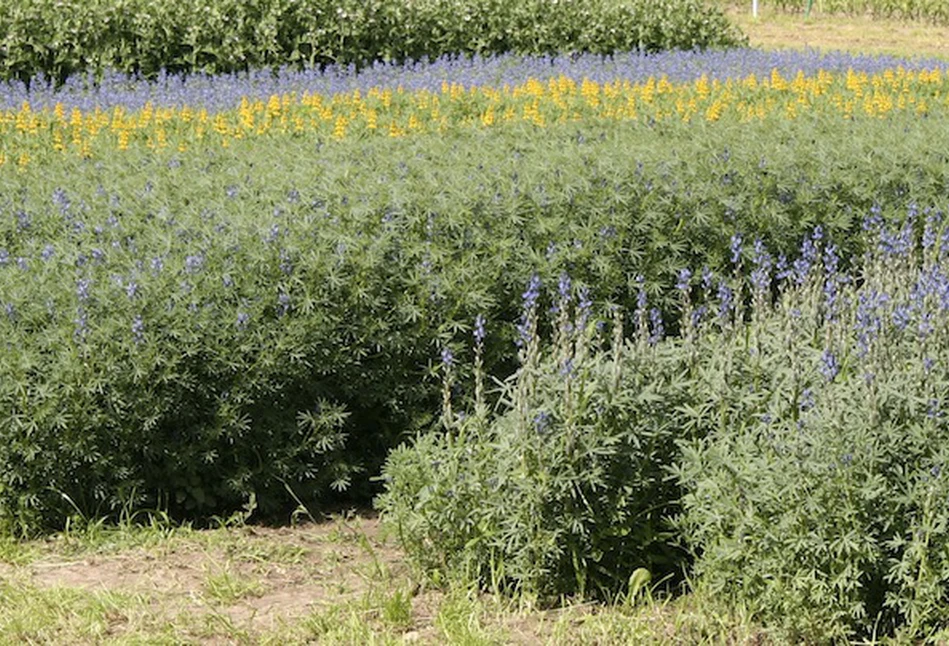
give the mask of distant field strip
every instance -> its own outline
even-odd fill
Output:
[[[949,4],[944,0],[816,0],[810,4],[807,0],[760,0],[759,8],[765,10],[774,10],[797,14],[803,13],[810,5],[810,12],[815,15],[839,14],[853,16],[871,16],[875,18],[891,19],[905,21],[918,21],[945,25],[949,25]],[[715,4],[723,8],[751,8],[751,1],[717,0]]]
[[[545,80],[531,79],[513,86],[483,87],[444,82],[440,91],[373,88],[329,95],[314,93],[271,95],[267,100],[244,97],[235,109],[213,113],[204,108],[146,106],[131,111],[117,105],[110,110],[66,108],[61,104],[35,111],[27,100],[17,109],[0,112],[0,164],[25,165],[52,153],[94,158],[135,147],[184,151],[196,146],[227,146],[239,139],[304,136],[343,139],[374,136],[403,137],[422,132],[442,132],[455,128],[485,128],[514,123],[527,123],[542,127],[552,123],[592,120],[606,120],[654,123],[670,120],[685,122],[730,120],[742,122],[772,118],[791,119],[813,113],[848,119],[860,116],[884,118],[895,112],[930,113],[949,109],[949,72],[939,68],[912,70],[898,67],[871,74],[849,70],[845,74],[821,70],[808,76],[802,71],[790,79],[774,68],[769,75],[749,75],[741,79],[711,80],[705,75],[692,82],[673,83],[665,76],[648,78],[645,82],[575,80],[563,75]]]

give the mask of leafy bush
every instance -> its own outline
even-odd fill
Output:
[[[113,69],[154,77],[159,71],[224,73],[260,67],[346,65],[362,66],[377,61],[435,58],[445,54],[494,54],[512,51],[521,53],[649,51],[734,46],[745,42],[719,11],[707,8],[700,0],[613,0],[577,1],[535,0],[472,2],[465,0],[297,0],[215,0],[211,2],[159,0],[102,0],[88,1],[31,0],[0,5],[0,78],[28,80],[39,74],[60,81],[73,74]]]
[[[876,244],[851,275],[839,273],[834,247],[811,239],[793,268],[776,307],[757,305],[750,324],[705,336],[703,346],[719,367],[711,382],[723,396],[699,399],[690,413],[693,439],[682,442],[682,459],[675,472],[686,493],[678,527],[695,554],[695,579],[710,593],[738,600],[796,641],[825,642],[834,639],[898,634],[919,639],[949,621],[949,489],[944,472],[949,454],[945,396],[949,382],[946,324],[949,251],[939,211],[920,218],[914,205],[906,226],[892,231],[871,219]]]
[[[229,148],[175,152],[130,151],[101,162],[58,157],[22,170],[7,166],[0,173],[0,308],[0,334],[6,349],[0,360],[0,431],[3,435],[0,517],[28,528],[55,527],[75,511],[64,493],[86,514],[107,514],[124,506],[167,506],[172,513],[201,517],[233,511],[255,493],[262,513],[276,513],[296,504],[286,487],[303,500],[340,500],[330,484],[364,498],[388,448],[431,423],[440,393],[428,370],[443,345],[481,313],[494,331],[485,344],[485,369],[502,377],[511,373],[520,290],[535,271],[550,284],[564,271],[629,312],[636,307],[636,276],[673,331],[678,300],[672,288],[678,267],[707,264],[714,269],[727,264],[729,234],[737,227],[788,252],[801,232],[819,220],[858,252],[859,215],[878,202],[888,209],[907,198],[932,199],[945,187],[942,120],[900,116],[883,129],[858,119],[845,127],[815,124],[712,124],[701,138],[692,124],[643,125],[618,131],[610,124],[550,125],[538,139],[529,126],[392,140],[379,138],[350,144],[275,137],[265,149],[247,140]],[[803,137],[803,127],[819,136],[820,146],[793,149],[781,143]]]
[[[904,227],[890,230],[876,215],[867,219],[875,244],[852,274],[841,272],[837,248],[816,229],[792,264],[768,254],[759,241],[748,251],[737,234],[732,241],[733,275],[681,273],[677,288],[683,304],[682,336],[662,341],[662,320],[640,295],[635,342],[588,354],[589,328],[560,315],[557,340],[542,357],[528,308],[521,329],[526,332],[523,368],[505,385],[502,412],[455,421],[446,397],[446,430],[394,451],[383,473],[389,487],[378,503],[412,557],[431,577],[469,576],[485,585],[552,596],[595,590],[617,591],[640,566],[659,571],[686,560],[674,548],[688,546],[694,558],[693,578],[705,593],[738,602],[794,643],[888,635],[923,638],[949,621],[949,487],[945,475],[949,451],[945,396],[949,388],[949,239],[941,211],[912,207]]]
[[[663,351],[674,347],[648,348],[644,337],[636,348],[623,349],[621,319],[614,317],[612,333],[615,352],[589,352],[598,335],[589,317],[590,305],[582,289],[574,317],[568,311],[572,294],[567,276],[560,279],[554,344],[542,353],[536,330],[537,280],[528,288],[521,328],[521,369],[503,386],[501,411],[490,416],[482,401],[476,401],[473,416],[454,417],[446,396],[444,432],[423,435],[412,445],[394,450],[382,473],[388,489],[377,501],[387,523],[395,528],[408,555],[435,581],[458,576],[500,590],[523,592],[549,600],[565,594],[613,594],[625,590],[630,577],[641,568],[673,574],[683,555],[671,544],[667,523],[681,493],[663,469],[673,461],[680,432],[674,412],[685,394],[679,387],[680,355]],[[452,377],[451,354],[445,355],[446,389]]]

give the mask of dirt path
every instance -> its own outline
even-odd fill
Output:
[[[422,640],[440,594],[435,592],[420,592],[394,543],[382,536],[379,520],[373,517],[357,517],[291,528],[242,527],[207,531],[172,532],[169,537],[141,545],[74,545],[50,542],[35,549],[24,563],[0,563],[0,582],[11,589],[34,590],[37,599],[50,594],[119,600],[106,635],[131,638],[145,624],[179,626],[199,643],[214,643],[220,639],[191,627],[220,623],[229,627],[222,642],[243,641],[273,633],[292,634],[294,625],[340,608],[363,610],[367,621],[378,619],[393,596],[407,599],[411,595],[411,617],[402,621],[410,641]],[[0,617],[0,636],[5,636],[3,621]],[[0,593],[0,615],[5,610]]]

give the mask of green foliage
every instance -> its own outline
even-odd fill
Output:
[[[683,456],[674,469],[686,493],[678,528],[696,556],[695,578],[708,594],[736,600],[784,632],[790,641],[824,643],[832,640],[896,634],[913,640],[925,637],[949,621],[949,485],[946,480],[947,436],[945,397],[949,380],[944,307],[927,290],[944,290],[945,251],[910,249],[872,253],[865,259],[855,281],[839,281],[819,268],[799,287],[788,288],[775,308],[758,308],[752,324],[704,336],[698,354],[707,356],[697,382],[705,391],[686,412],[694,439],[682,441]]]
[[[887,208],[911,198],[930,203],[945,187],[947,130],[940,119],[916,120],[908,130],[897,116],[883,129],[859,120],[845,124],[713,124],[698,137],[694,125],[644,124],[618,130],[608,124],[548,126],[540,139],[532,126],[351,143],[276,138],[266,149],[245,141],[224,150],[135,155],[99,162],[49,158],[40,168],[0,172],[0,308],[0,479],[0,518],[27,530],[60,525],[77,511],[92,518],[127,508],[167,508],[173,516],[227,516],[255,494],[263,516],[341,495],[369,496],[368,480],[397,442],[432,423],[440,393],[426,366],[481,313],[492,331],[485,342],[484,369],[503,378],[514,366],[513,337],[523,286],[535,271],[549,284],[564,271],[629,312],[635,307],[634,278],[642,273],[649,298],[666,312],[670,328],[678,303],[670,289],[681,266],[723,266],[734,229],[763,236],[775,250],[790,252],[804,229],[821,220],[848,249],[858,250],[859,217],[877,202]],[[788,147],[793,140],[814,142],[808,147]],[[471,383],[460,369],[457,383]]]
[[[567,313],[568,288],[562,280],[554,342],[542,353],[536,334],[535,310],[526,313],[521,369],[503,385],[500,410],[493,415],[477,403],[474,416],[446,419],[446,432],[423,435],[412,445],[395,449],[382,472],[388,490],[376,501],[386,522],[395,528],[410,558],[433,580],[472,580],[487,588],[535,595],[545,600],[573,594],[614,595],[643,577],[643,568],[673,574],[683,555],[672,547],[667,523],[681,493],[663,469],[675,459],[675,442],[681,435],[674,412],[682,402],[679,353],[647,348],[644,337],[635,348],[623,349],[620,318],[613,321],[614,352],[589,352],[597,334],[582,301],[573,320]]]
[[[688,282],[682,290],[682,335],[659,341],[658,319],[647,322],[645,302],[638,307],[635,341],[587,354],[589,332],[564,345],[563,337],[583,328],[559,318],[551,348],[543,352],[535,340],[520,354],[524,365],[504,387],[499,412],[466,417],[393,452],[384,472],[389,488],[378,501],[387,521],[395,525],[410,556],[435,580],[469,577],[486,586],[553,597],[596,590],[615,592],[643,577],[640,567],[661,571],[688,561],[673,548],[686,546],[694,559],[693,577],[703,594],[743,607],[794,644],[888,636],[911,640],[929,637],[949,620],[949,499],[946,397],[949,386],[949,300],[949,245],[940,211],[927,208],[925,222],[914,204],[902,229],[881,228],[851,274],[839,274],[837,251],[816,232],[789,273],[769,278],[773,261],[757,246],[726,275]],[[749,254],[755,258],[750,285],[740,277]]]
[[[59,82],[71,75],[112,69],[152,77],[161,71],[225,73],[260,67],[346,65],[362,66],[377,61],[435,58],[447,54],[476,54],[523,53],[648,51],[736,46],[744,40],[718,10],[710,9],[699,0],[608,0],[580,1],[535,0],[471,2],[467,0],[214,0],[210,2],[194,0],[32,0],[0,4],[0,79],[28,80],[40,73]]]

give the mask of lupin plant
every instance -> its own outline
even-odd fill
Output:
[[[624,342],[618,321],[612,343],[602,343],[564,372],[568,332],[566,277],[560,280],[554,316],[558,320],[549,351],[539,347],[531,392],[508,382],[507,392],[516,393],[484,428],[478,442],[450,455],[432,438],[393,454],[385,472],[393,485],[380,501],[387,518],[401,527],[411,556],[442,576],[463,571],[485,584],[541,594],[590,593],[621,590],[633,563],[663,573],[688,564],[690,551],[695,584],[741,602],[779,634],[793,640],[820,640],[887,634],[918,638],[945,622],[949,588],[949,483],[945,480],[949,349],[949,247],[941,211],[929,207],[922,222],[911,205],[904,224],[895,227],[870,219],[866,255],[844,267],[833,240],[818,226],[806,236],[796,259],[773,258],[759,239],[752,243],[749,266],[742,272],[736,235],[728,281],[702,270],[700,304],[691,302],[691,270],[678,272],[682,322],[680,336],[659,339],[644,294],[638,299],[634,339]],[[467,490],[479,488],[479,503],[462,509],[454,492],[460,483],[442,479],[437,464],[451,463],[464,474]],[[451,534],[443,518],[466,518],[464,540],[442,550],[437,541]],[[426,498],[424,513],[417,508],[417,487],[446,487],[445,496]],[[531,471],[520,471],[507,459],[528,449],[535,458]],[[623,541],[614,542],[593,527],[622,528]],[[649,501],[654,514],[624,514]],[[646,455],[657,465],[658,477],[641,462]],[[564,397],[573,387],[584,390],[579,398]],[[607,475],[621,464],[622,480]],[[607,562],[617,578],[602,577]],[[523,410],[535,413],[527,429]],[[577,442],[583,451],[562,450]],[[605,320],[588,330],[606,330]]]
[[[131,150],[98,161],[52,155],[36,165],[0,168],[0,325],[9,346],[0,363],[0,429],[34,428],[21,445],[12,429],[4,445],[38,452],[45,466],[25,469],[19,453],[0,454],[9,489],[0,490],[0,516],[35,528],[59,526],[73,511],[52,488],[65,492],[87,513],[107,514],[123,507],[123,492],[134,490],[142,506],[171,499],[170,512],[199,516],[241,506],[255,492],[261,509],[279,509],[286,488],[274,475],[313,495],[353,485],[369,496],[369,476],[395,442],[426,427],[440,400],[440,384],[421,367],[480,311],[499,332],[484,342],[485,371],[505,378],[519,351],[506,340],[519,320],[519,298],[533,271],[553,288],[562,272],[620,306],[631,335],[659,338],[657,322],[676,334],[676,274],[688,261],[717,270],[715,282],[693,290],[696,323],[717,316],[721,269],[730,267],[729,238],[735,225],[788,253],[791,239],[808,225],[801,213],[824,220],[845,254],[861,249],[850,233],[858,218],[832,208],[831,195],[859,210],[867,190],[860,175],[835,171],[825,178],[820,157],[808,150],[771,154],[762,168],[761,151],[804,124],[776,131],[756,123],[710,125],[728,144],[728,158],[685,123],[643,124],[618,131],[607,122],[585,120],[544,126],[552,138],[535,138],[533,124],[489,135],[475,128],[402,139],[369,138],[353,144],[306,136],[272,139],[265,152],[248,137],[225,150]],[[916,172],[874,194],[888,214],[905,190],[919,201],[931,198],[942,172],[935,152],[948,131],[934,114],[925,120],[908,113],[891,117],[886,130],[856,119],[864,145],[887,149]],[[343,408],[349,416],[326,416],[325,435],[300,451],[316,401]],[[829,129],[821,142],[853,163],[852,134]],[[286,457],[246,465],[261,445]],[[672,145],[640,145],[658,127]],[[260,170],[261,155],[285,171],[277,175]],[[637,273],[648,298],[639,321]],[[883,174],[888,161],[870,159],[867,173]],[[89,453],[109,456],[93,464],[68,457]],[[103,449],[119,440],[148,451]],[[297,164],[300,145],[313,152],[310,164]],[[723,213],[721,204],[765,204]],[[809,181],[788,183],[778,178],[804,175]],[[704,59],[681,57],[687,68]]]
[[[358,74],[283,71],[275,78],[258,73],[226,78],[166,78],[152,84],[131,78],[110,77],[101,84],[78,82],[59,92],[40,83],[31,89],[0,84],[0,165],[22,169],[54,159],[103,159],[115,155],[130,158],[141,153],[220,151],[246,142],[318,138],[338,142],[376,138],[414,138],[427,134],[443,135],[460,130],[503,130],[519,127],[548,128],[581,120],[654,126],[660,123],[705,126],[716,123],[748,123],[781,124],[815,117],[838,125],[856,118],[887,119],[897,116],[943,117],[949,105],[946,94],[949,75],[938,61],[865,60],[827,57],[823,68],[809,55],[758,58],[754,55],[702,54],[709,66],[695,70],[697,53],[651,59],[653,73],[644,75],[642,53],[628,60],[536,57],[488,59],[477,64],[450,60],[400,67],[382,67]]]
[[[526,593],[546,600],[563,593],[612,595],[644,562],[670,573],[676,561],[675,549],[664,542],[663,520],[669,511],[655,502],[670,499],[669,479],[663,476],[660,456],[672,450],[671,414],[645,434],[638,433],[625,407],[640,397],[635,388],[651,380],[672,377],[658,359],[664,345],[662,323],[643,292],[638,307],[635,351],[625,351],[621,308],[612,307],[609,321],[595,317],[589,289],[562,273],[551,297],[551,341],[547,344],[537,335],[541,282],[534,276],[524,292],[517,342],[522,363],[514,375],[503,384],[496,413],[485,419],[465,415],[459,426],[478,429],[465,435],[466,443],[454,442],[451,434],[428,434],[391,454],[383,473],[388,489],[377,501],[387,523],[397,528],[405,549],[435,579],[466,577],[498,591]],[[654,358],[630,367],[627,357],[639,352]]]
[[[818,227],[804,241],[799,258],[778,274],[778,298],[754,297],[744,330],[706,330],[701,345],[711,357],[730,357],[727,372],[701,374],[691,387],[719,398],[718,415],[709,417],[696,408],[689,423],[702,428],[695,440],[682,439],[682,455],[673,468],[685,492],[678,528],[695,553],[695,581],[717,594],[736,598],[789,639],[814,641],[888,634],[917,639],[945,623],[949,586],[948,536],[943,529],[949,520],[949,486],[940,475],[948,458],[945,395],[949,386],[945,365],[949,365],[949,299],[949,263],[936,233],[944,229],[941,211],[928,209],[925,224],[919,220],[912,204],[903,224],[892,227],[871,215],[865,226],[869,238],[866,256],[844,269],[835,246]],[[765,283],[752,272],[752,286]]]

